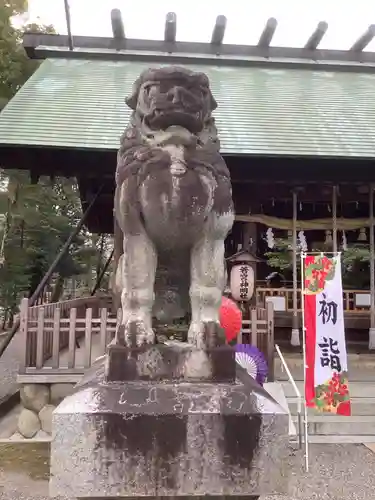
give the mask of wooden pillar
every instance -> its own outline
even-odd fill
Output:
[[[297,193],[293,191],[293,216],[292,239],[293,261],[293,309],[292,324],[291,341],[291,345],[296,346],[300,346],[299,326],[298,315],[298,306],[297,302],[298,296],[297,288],[298,286],[297,263]]]
[[[374,199],[373,201],[374,185],[371,183],[369,191],[369,225],[370,257],[370,293],[371,297],[370,318],[369,341],[369,350],[375,350],[375,258],[374,223]]]
[[[244,251],[245,250],[247,250],[254,255],[256,255],[257,249],[257,224],[254,222],[246,222],[248,223],[243,223],[243,240],[242,242]]]
[[[332,195],[332,217],[333,229],[332,234],[333,244],[332,248],[334,253],[337,253],[337,186],[333,186]]]
[[[243,224],[243,235],[242,248],[255,256],[256,256],[257,252],[257,224],[253,222],[248,222]],[[253,269],[254,275],[254,292],[253,296],[249,302],[249,305],[255,307],[257,304],[256,282],[257,280],[257,262],[251,262],[250,264]]]

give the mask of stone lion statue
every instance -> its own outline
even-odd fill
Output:
[[[122,137],[118,156],[114,205],[115,225],[115,271],[112,288],[122,309],[122,320],[113,342],[125,345],[152,343],[156,340],[151,322],[153,316],[166,322],[190,311],[191,321],[187,339],[199,347],[203,347],[204,332],[208,323],[219,325],[219,309],[225,284],[224,241],[233,224],[234,218],[230,174],[219,151],[220,147],[212,111],[218,106],[211,92],[207,76],[181,67],[171,67],[145,70],[134,84],[133,92],[125,101],[133,111],[129,123]]]

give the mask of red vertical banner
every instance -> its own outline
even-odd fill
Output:
[[[325,255],[306,255],[303,260],[303,274],[304,278],[303,289],[304,311],[305,347],[306,362],[305,373],[305,395],[306,405],[317,409],[322,412],[326,412],[347,415],[351,414],[348,380],[347,356],[345,338],[341,269],[341,261],[340,256],[329,257]]]

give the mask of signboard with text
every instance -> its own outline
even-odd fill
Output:
[[[340,256],[312,255],[307,254],[303,259],[304,286],[303,290],[304,298],[304,317],[306,358],[305,389],[306,406],[316,408],[320,411],[349,416],[351,412],[348,382],[347,356],[345,338],[341,268],[341,261]]]

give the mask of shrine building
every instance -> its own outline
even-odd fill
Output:
[[[301,340],[301,313],[299,262],[301,250],[320,251],[342,251],[345,322],[348,342],[354,346],[375,349],[374,217],[373,196],[375,181],[375,53],[364,51],[375,32],[369,30],[346,51],[317,50],[327,28],[321,22],[302,48],[284,48],[269,46],[277,23],[269,19],[257,46],[225,45],[223,16],[219,16],[210,43],[177,42],[175,36],[175,17],[167,16],[164,41],[127,39],[115,11],[112,15],[113,38],[32,34],[24,35],[24,46],[29,58],[41,60],[41,65],[0,114],[0,164],[7,169],[28,169],[34,181],[42,175],[76,177],[84,209],[101,189],[86,223],[92,233],[113,233],[114,178],[119,139],[129,119],[130,111],[124,101],[138,75],[147,67],[176,64],[206,73],[219,106],[214,113],[221,143],[221,150],[231,173],[236,216],[234,227],[226,242],[226,254],[229,259],[239,252],[246,252],[256,257],[255,289],[252,304],[262,306],[269,300],[274,304],[276,335],[280,341],[299,347]]]

